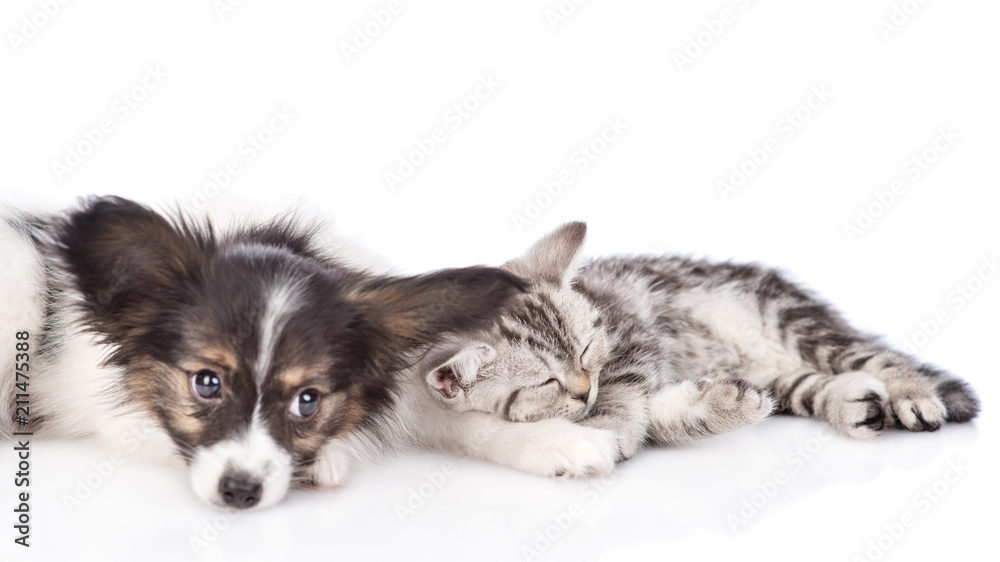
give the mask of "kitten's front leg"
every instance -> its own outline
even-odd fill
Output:
[[[586,417],[578,422],[580,425],[611,432],[617,436],[619,451],[618,461],[630,459],[638,452],[646,441],[650,422],[645,388],[637,385],[618,383],[629,379],[623,378],[610,378],[601,384],[594,405]]]
[[[651,421],[651,437],[662,444],[677,444],[691,441],[695,439],[728,432],[760,421],[771,414],[775,406],[769,394],[764,390],[742,379],[730,378],[719,378],[694,381],[684,381],[669,386],[652,395],[649,400],[649,413]]]
[[[559,476],[586,477],[603,475],[612,472],[618,453],[618,443],[615,435],[611,432],[575,424],[566,418],[554,418],[533,422],[510,422],[482,412],[463,412],[459,414],[452,412],[438,423],[423,437],[438,448],[542,476]]]
[[[704,379],[699,381],[685,381],[668,385],[651,393],[644,386],[631,383],[643,377],[607,374],[602,377],[602,382],[595,405],[587,417],[578,423],[591,427],[612,431],[618,436],[621,460],[633,457],[646,441],[669,445],[683,443],[699,438],[727,432],[762,420],[772,412],[774,405],[767,392],[745,381],[733,378]]]

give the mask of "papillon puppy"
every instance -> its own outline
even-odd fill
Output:
[[[0,393],[0,437],[9,438],[13,433],[98,438],[125,454],[158,460],[174,458],[188,465],[195,494],[212,504],[243,509],[275,505],[296,484],[336,485],[342,479],[344,458],[334,443],[357,428],[376,428],[393,402],[397,373],[413,350],[434,343],[447,332],[469,330],[491,321],[509,299],[524,288],[522,280],[498,269],[483,267],[446,270],[413,277],[376,276],[342,266],[321,249],[316,230],[287,217],[221,231],[209,221],[175,213],[167,215],[118,197],[93,197],[60,215],[43,217],[8,215],[0,223]]]

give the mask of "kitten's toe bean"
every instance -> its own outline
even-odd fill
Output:
[[[321,488],[332,488],[341,485],[346,479],[350,465],[350,456],[335,446],[328,445],[318,453],[315,462],[308,468],[307,478],[312,487]]]
[[[863,372],[850,372],[833,376],[827,384],[816,394],[815,401],[825,414],[825,418],[839,431],[846,436],[861,440],[871,439],[879,435],[886,426],[886,402],[888,395],[885,385],[877,379]]]
[[[531,473],[548,476],[585,477],[598,476],[610,473],[613,469],[618,455],[618,447],[616,435],[609,431],[579,425],[562,418],[554,418],[525,425],[525,430],[530,432],[523,442],[513,463],[516,467]]]

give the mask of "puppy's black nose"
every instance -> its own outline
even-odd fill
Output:
[[[260,483],[252,481],[243,476],[226,474],[221,480],[219,486],[219,491],[225,503],[230,506],[239,509],[246,509],[254,506],[259,502],[262,491],[262,487]]]

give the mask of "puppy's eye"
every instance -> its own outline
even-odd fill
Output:
[[[291,402],[288,410],[293,419],[299,421],[303,421],[309,419],[317,412],[320,400],[320,393],[314,389],[308,389],[299,393]]]
[[[207,400],[218,399],[221,395],[221,380],[217,372],[207,369],[203,369],[196,372],[191,375],[191,381],[192,391],[199,397]]]

